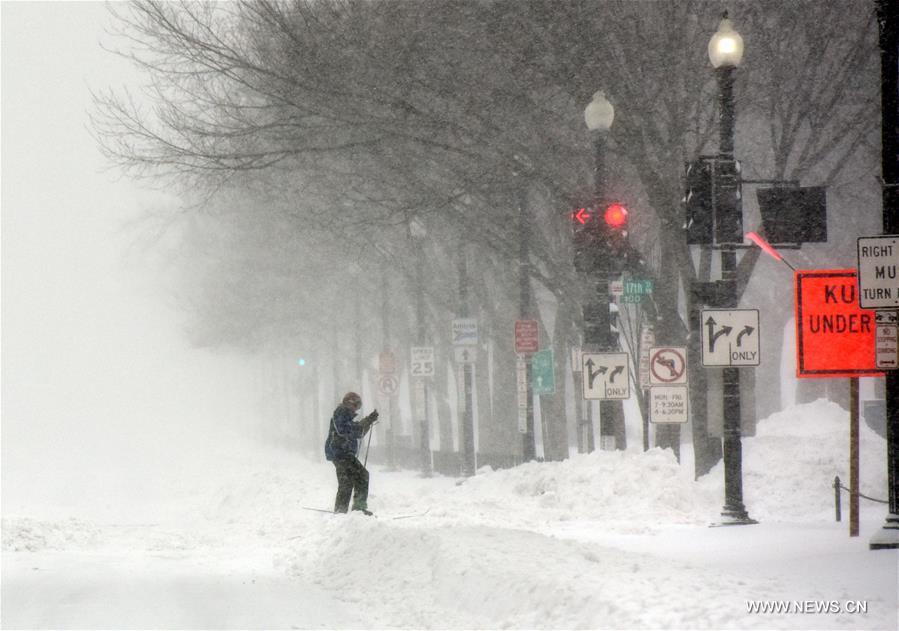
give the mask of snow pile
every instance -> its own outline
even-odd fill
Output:
[[[294,542],[292,553],[278,559],[277,564],[293,576],[323,588],[334,590],[345,607],[365,609],[369,628],[606,628],[614,621],[612,627],[689,628],[697,626],[715,628],[729,623],[742,608],[723,609],[719,603],[732,597],[732,583],[724,580],[720,571],[702,570],[674,560],[660,565],[657,558],[579,541],[566,540],[530,531],[479,525],[463,526],[433,522],[384,520],[352,515],[323,517],[319,526]],[[765,593],[767,586],[760,581],[740,579],[745,594]],[[700,587],[704,596],[685,607],[676,606],[681,600],[688,601]],[[661,594],[673,605],[662,610],[656,604]],[[693,584],[685,583],[675,577],[689,571]]]
[[[765,521],[830,521],[834,519],[834,502],[833,479],[838,475],[843,486],[849,487],[849,412],[838,405],[823,399],[811,403],[798,405],[772,415],[759,423],[756,436],[743,439],[743,480],[744,502],[751,516]],[[886,441],[860,422],[860,489],[863,494],[880,499],[887,498]],[[723,503],[723,463],[719,463],[708,476],[701,478],[698,486],[707,489],[715,487],[721,489]],[[861,499],[861,511],[868,509],[883,512],[885,506]],[[848,512],[848,493],[842,493],[844,513]]]
[[[58,550],[89,547],[97,544],[99,532],[97,528],[86,522],[72,518],[61,522],[48,522],[25,517],[13,517],[0,520],[0,530],[2,530],[2,550],[9,552],[27,551],[32,552],[50,549]]]
[[[482,472],[434,500],[444,514],[480,512],[479,518],[492,512],[506,524],[511,523],[524,527],[548,521],[589,520],[629,530],[646,528],[645,524],[693,524],[705,522],[715,503],[713,493],[694,484],[692,472],[678,463],[671,451],[654,449],[647,452],[605,451],[575,455],[563,462],[530,463],[508,470]]]

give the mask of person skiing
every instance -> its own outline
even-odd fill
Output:
[[[372,515],[367,506],[369,479],[369,473],[357,457],[359,441],[377,420],[378,416],[377,410],[358,421],[353,421],[362,405],[361,397],[356,392],[349,392],[343,396],[342,402],[335,410],[331,418],[328,436],[325,443],[325,457],[335,465],[338,484],[334,513],[347,513],[352,495],[353,503],[352,510],[362,511],[365,515]]]

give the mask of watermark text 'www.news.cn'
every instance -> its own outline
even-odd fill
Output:
[[[753,614],[866,614],[868,610],[868,601],[850,600],[798,600],[784,601],[772,600],[770,601],[747,601],[747,612]]]

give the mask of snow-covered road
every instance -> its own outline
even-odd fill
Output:
[[[257,451],[245,458],[235,456],[203,484],[197,483],[160,510],[147,506],[114,523],[86,516],[63,517],[57,507],[36,508],[29,514],[3,514],[2,625],[7,628],[681,628],[897,629],[897,552],[868,550],[867,541],[883,520],[883,507],[863,503],[861,538],[848,538],[847,523],[834,523],[828,479],[846,463],[844,426],[837,406],[811,404],[765,421],[756,438],[745,440],[747,506],[760,525],[710,529],[723,500],[720,468],[698,482],[666,452],[594,453],[558,463],[533,463],[504,471],[484,471],[465,481],[437,476],[425,480],[413,472],[385,472],[373,466],[371,504],[378,516],[342,516],[303,510],[302,506],[329,506],[334,491],[333,468],[283,452]],[[882,440],[863,429],[863,490],[884,493]],[[786,431],[815,433],[799,457]],[[427,514],[394,521],[389,517],[420,511],[429,506]],[[762,614],[751,607],[781,608]]]

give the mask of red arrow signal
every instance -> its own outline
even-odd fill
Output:
[[[585,208],[580,208],[577,212],[573,214],[574,219],[575,219],[582,225],[586,224],[586,222],[590,219],[591,215],[589,211]]]

